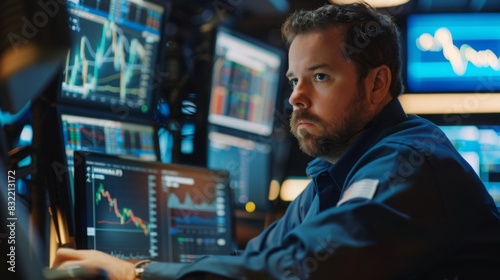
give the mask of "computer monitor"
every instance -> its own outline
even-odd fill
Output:
[[[81,158],[81,164],[75,168],[75,186],[78,194],[76,201],[77,247],[84,249],[97,249],[124,259],[150,259],[174,262],[191,262],[204,255],[228,255],[234,250],[233,223],[227,172],[189,166],[140,161],[102,154],[76,151],[75,158]]]
[[[167,12],[167,1],[137,0],[105,1],[68,0],[69,21],[72,40],[72,44],[67,56],[63,73],[60,96],[62,102],[109,108],[117,108],[125,106],[133,112],[147,113],[151,111],[154,90],[159,88],[159,82],[157,78],[161,70],[159,56],[162,39],[162,33]]]
[[[61,134],[67,166],[68,181],[71,186],[71,196],[74,202],[73,183],[73,175],[74,163],[73,154],[75,150],[100,152],[115,155],[120,155],[147,161],[154,161],[158,160],[158,145],[156,129],[152,122],[144,119],[131,116],[122,119],[119,115],[111,115],[97,112],[87,113],[71,108],[59,107],[61,127]]]
[[[500,13],[450,13],[448,14],[414,14],[409,16],[407,20],[407,88],[409,92],[493,92],[500,90],[500,63],[498,58],[500,54]]]
[[[222,27],[216,33],[214,57],[208,117],[208,123],[260,135],[268,136],[272,134],[276,101],[277,101],[282,73],[283,55],[281,51],[236,32]]]
[[[271,143],[260,141],[251,137],[236,136],[228,133],[216,127],[210,127],[208,133],[207,167],[229,171],[230,177],[230,184],[233,194],[233,203],[236,210],[243,210],[247,212],[264,212],[270,210],[271,206],[269,198],[269,190],[271,181],[272,167],[272,154]]]
[[[159,160],[157,130],[153,122],[142,116],[126,114],[110,113],[102,111],[61,105],[45,112],[43,116],[38,117],[42,123],[40,131],[44,149],[42,150],[45,171],[44,182],[49,190],[50,202],[54,219],[59,221],[57,227],[60,245],[72,246],[74,241],[74,201],[75,197],[74,188],[74,163],[73,152],[77,150],[101,152],[129,157],[146,161],[154,161]]]
[[[500,114],[477,113],[475,114],[454,114],[432,115],[420,115],[430,120],[439,126],[444,132],[467,162],[472,166],[483,182],[498,207],[500,207]]]

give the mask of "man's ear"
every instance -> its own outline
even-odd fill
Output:
[[[384,101],[390,94],[389,89],[391,84],[392,78],[390,68],[386,65],[382,65],[369,71],[366,81],[366,91],[369,96],[369,100],[371,104],[378,104]]]

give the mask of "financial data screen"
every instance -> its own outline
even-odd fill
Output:
[[[126,106],[136,111],[147,113],[150,109],[153,90],[159,86],[155,77],[160,68],[157,60],[161,34],[162,19],[165,12],[164,7],[147,1],[131,0],[104,0],[100,1],[84,0],[68,1],[69,21],[72,40],[72,45],[68,53],[64,68],[61,94],[63,100],[86,103],[102,107],[119,106]]]
[[[82,164],[76,167],[76,191],[79,195],[76,200],[77,211],[81,212],[80,217],[83,221],[77,224],[77,243],[81,248],[101,250],[123,259],[152,259],[173,262],[191,262],[205,255],[228,255],[234,248],[231,207],[227,173],[208,169],[186,166],[145,162],[104,155],[82,153]]]
[[[236,209],[245,210],[249,212],[258,211],[268,211],[270,206],[269,195],[269,191],[272,165],[271,158],[271,146],[267,143],[260,142],[246,138],[242,138],[212,130],[208,133],[208,142],[207,167],[211,168],[229,171],[230,177],[230,184],[233,194],[233,203]]]
[[[278,95],[282,57],[279,52],[221,28],[217,34],[213,67],[212,87],[208,121],[213,124],[251,133],[268,136],[272,133],[276,101]]]
[[[87,247],[101,250],[116,257],[124,259],[153,259],[158,257],[159,253],[156,196],[156,186],[159,184],[157,170],[116,164],[106,164],[96,161],[90,161],[87,166],[85,195],[87,198],[85,208],[86,214],[86,223]]]
[[[407,28],[407,87],[410,92],[494,92],[500,90],[500,15],[487,13],[451,14],[416,14],[408,17]]]

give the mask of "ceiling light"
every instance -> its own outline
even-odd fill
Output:
[[[376,8],[387,7],[397,6],[402,5],[409,2],[409,0],[363,0],[365,1],[359,0],[332,0],[329,2],[332,2],[338,4],[348,4],[352,3],[363,2],[367,3],[371,6]]]

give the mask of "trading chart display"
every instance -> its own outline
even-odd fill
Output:
[[[75,116],[67,114],[62,114],[63,131],[65,148],[68,158],[68,164],[72,166],[73,160],[73,151],[80,150],[93,151],[118,155],[123,154],[151,161],[156,160],[154,137],[154,127],[146,125],[87,117]]]
[[[229,255],[234,249],[234,234],[227,172],[189,166],[140,161],[102,154],[83,152],[75,152],[75,158],[81,159],[81,164],[75,165],[75,188],[77,195],[75,199],[77,233],[76,238],[78,249],[97,249],[123,259],[151,259],[174,262],[191,262],[204,255]]]
[[[217,32],[214,55],[212,85],[208,121],[212,124],[261,135],[268,136],[272,134],[274,119],[275,106],[277,99],[283,59],[282,52],[224,28],[220,28]]]
[[[415,14],[408,17],[407,26],[407,87],[410,92],[496,92],[500,87],[500,31],[500,13],[471,13],[463,14],[451,13],[449,14]]]
[[[230,174],[230,186],[233,193],[233,203],[235,208],[240,210],[253,208],[256,211],[267,211],[270,209],[269,192],[269,187],[271,179],[270,171],[272,167],[271,154],[271,147],[268,143],[255,141],[250,138],[241,138],[220,132],[210,126],[208,136],[208,141],[207,166],[214,169],[227,170]]]
[[[157,159],[154,140],[154,128],[150,125],[139,123],[132,123],[96,118],[78,116],[67,114],[61,114],[62,130],[67,163],[67,167],[70,183],[73,184],[74,164],[73,151],[92,151],[116,155],[123,155],[149,161],[153,161]],[[71,186],[71,197],[74,197],[73,186]]]
[[[163,7],[148,1],[127,0],[77,1],[69,1],[70,28],[73,42],[68,53],[64,69],[61,94],[63,100],[82,102],[90,102],[99,106],[125,106],[145,113],[149,111],[151,105],[152,91],[155,87],[155,72],[160,66],[155,65],[161,36],[161,22],[165,12]]]
[[[230,252],[231,245],[231,232],[228,226],[231,217],[227,189],[228,182],[226,173],[207,171],[203,169],[193,170],[174,169],[163,171],[162,182],[163,212],[167,214],[168,218],[169,244],[170,259],[175,262],[191,262],[204,255],[216,255]]]
[[[500,207],[500,125],[451,125],[449,126],[440,126],[455,147],[469,164],[470,164],[481,179],[498,207]]]
[[[102,164],[90,162],[86,167],[86,198],[93,198],[86,201],[86,208],[89,214],[86,218],[86,225],[88,248],[95,248],[123,259],[151,259],[158,256],[158,239],[156,209],[156,196],[157,174],[152,170],[131,167],[126,165],[114,164]]]

